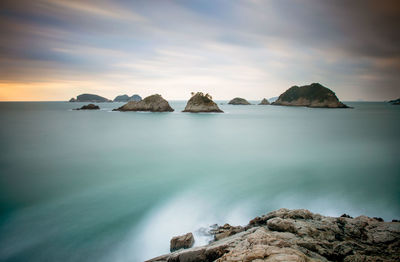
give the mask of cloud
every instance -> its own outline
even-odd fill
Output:
[[[383,2],[375,0],[361,1],[319,1],[315,0],[287,1],[225,1],[171,1],[70,1],[64,0],[12,1],[4,0],[0,5],[0,33],[8,36],[0,40],[0,82],[7,83],[53,83],[53,92],[41,93],[45,99],[62,100],[81,92],[87,92],[88,83],[96,83],[100,94],[105,93],[114,96],[120,93],[134,93],[149,94],[153,92],[162,93],[169,98],[186,98],[187,94],[198,89],[211,93],[219,100],[241,95],[253,100],[278,95],[292,85],[319,82],[331,88],[344,100],[361,98],[375,100],[399,96],[400,36],[397,31],[400,25],[400,5],[395,1],[390,0]],[[70,93],[61,90],[57,83],[71,84]],[[13,93],[3,86],[1,95]]]

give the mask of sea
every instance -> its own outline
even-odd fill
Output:
[[[85,103],[51,102],[0,102],[0,261],[111,261],[115,262],[142,261],[169,252],[169,241],[174,236],[193,231],[196,246],[207,244],[210,239],[206,229],[215,224],[245,225],[253,218],[280,208],[303,209],[329,216],[339,216],[345,213],[355,217],[361,215],[380,217],[388,221],[400,218],[400,107],[383,102],[346,102],[353,109],[328,109],[258,105],[240,106],[228,105],[226,101],[217,101],[224,113],[182,113],[186,101],[169,101],[175,111],[171,113],[127,112],[111,111],[123,103],[100,103],[101,111],[75,111]]]

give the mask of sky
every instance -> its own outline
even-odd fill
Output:
[[[96,0],[0,0],[0,101],[56,101],[67,100],[82,93],[97,94],[111,99],[120,94],[138,94],[143,97],[157,93],[170,100],[191,98],[189,93],[199,91],[210,93],[216,101],[239,97],[255,100],[277,96],[293,85],[303,85],[318,82],[333,90],[342,101],[363,100],[374,101],[394,99],[400,97],[400,0],[296,0],[175,0],[116,0],[112,1]]]

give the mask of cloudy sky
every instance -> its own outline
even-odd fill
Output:
[[[187,99],[192,91],[208,92],[216,99],[228,99],[238,96],[253,100],[277,96],[291,86],[318,82],[332,89],[341,100],[385,100],[400,97],[400,1],[394,0],[335,0],[274,0],[175,0],[145,0],[141,1],[123,0],[106,1],[100,0],[0,0],[0,100],[66,100],[81,93],[95,93],[112,99],[119,94],[139,94],[143,96],[158,93],[169,99]]]

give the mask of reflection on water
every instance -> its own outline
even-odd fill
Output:
[[[103,110],[86,112],[69,110],[83,105],[79,103],[0,103],[0,244],[0,261],[139,261],[168,251],[170,237],[191,231],[195,233],[196,245],[205,244],[209,239],[196,230],[216,223],[246,224],[253,217],[281,207],[304,208],[327,215],[349,213],[354,216],[363,214],[391,219],[400,217],[400,164],[398,150],[399,146],[400,108],[382,103],[348,103],[356,109],[340,110],[299,108],[268,106],[241,106],[221,105],[226,114],[196,114],[180,113],[186,103],[178,101],[170,103],[176,110],[172,113],[123,113],[110,111],[122,104],[110,103],[99,104]]]

